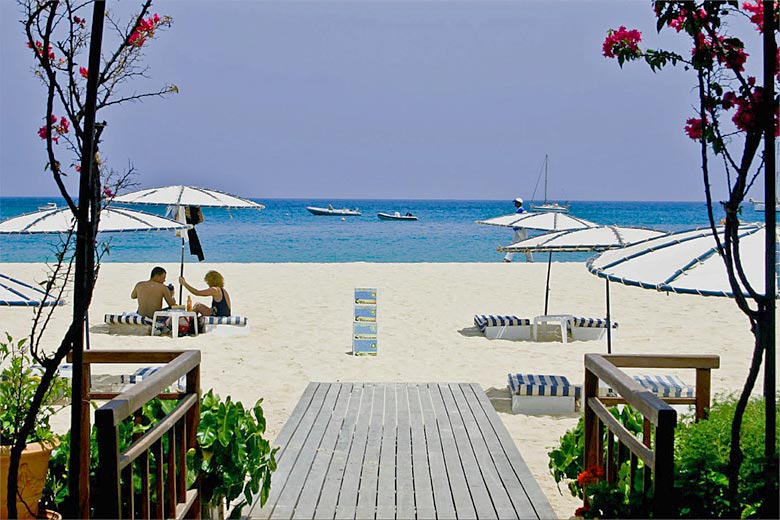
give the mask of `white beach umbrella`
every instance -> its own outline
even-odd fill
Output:
[[[626,247],[627,245],[658,237],[667,234],[660,231],[642,228],[614,226],[600,226],[580,229],[553,232],[526,239],[497,249],[501,252],[594,252]]]
[[[0,222],[0,234],[46,234],[65,233],[73,229],[75,222],[75,217],[69,208],[60,208],[58,209],[43,210],[14,217]],[[100,217],[99,232],[110,233],[188,229],[189,226],[169,219],[148,213],[116,208],[103,208]]]
[[[526,239],[497,249],[501,252],[549,252],[548,262],[544,314],[548,311],[550,271],[552,252],[596,252],[624,248],[630,245],[665,235],[662,231],[642,228],[615,226],[599,226],[590,228],[553,232]],[[611,334],[609,309],[607,309],[607,331],[608,351],[611,351]]]
[[[213,207],[251,209],[262,210],[266,206],[239,197],[218,191],[196,187],[177,185],[164,187],[146,189],[115,197],[114,202],[130,204],[163,205],[169,207],[169,212],[176,216],[177,220],[183,222],[187,220],[184,209],[186,207]],[[196,232],[193,227],[187,234],[187,239],[182,233],[181,248],[180,277],[184,275],[185,240],[190,242],[190,253],[198,256],[199,260],[203,261],[204,255]],[[198,211],[198,217],[190,215],[190,222],[194,225],[202,221],[202,214]],[[179,301],[181,302],[183,297],[182,288],[180,287]]]
[[[630,246],[618,251],[608,251],[588,261],[587,266],[590,272],[608,280],[634,286],[668,292],[711,296],[734,297],[725,266],[718,253],[716,243],[710,227],[668,235]],[[765,276],[764,267],[764,255],[765,225],[760,223],[741,225],[739,229],[739,244],[741,263],[748,281],[757,290],[763,292]],[[717,231],[723,241],[724,227],[718,227]]]
[[[64,300],[58,300],[39,288],[38,288],[0,273],[0,305],[5,306],[52,306],[65,304]]]
[[[530,212],[519,214],[515,213],[476,222],[478,224],[528,229],[546,231],[561,231],[594,227],[598,227],[598,224],[576,217],[567,214],[556,212]]]
[[[236,208],[265,209],[264,205],[219,191],[189,186],[175,185],[141,190],[115,197],[113,201],[119,203],[176,206],[190,206]]]

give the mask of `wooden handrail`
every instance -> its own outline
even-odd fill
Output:
[[[99,491],[96,495],[96,516],[103,518],[136,518],[136,496],[133,486],[133,474],[138,468],[141,478],[140,514],[142,518],[172,518],[200,517],[200,493],[198,487],[186,490],[186,452],[196,446],[196,433],[200,410],[200,351],[190,350],[166,351],[140,351],[98,350],[85,352],[84,359],[86,365],[97,363],[166,363],[154,373],[113,398],[95,412],[99,458],[98,473]],[[142,435],[135,435],[129,445],[120,451],[119,427],[124,420],[131,420],[136,424],[140,419],[139,411],[148,401],[162,396],[179,399],[174,409]],[[176,384],[182,377],[186,377],[186,390],[182,393],[171,393],[167,389]],[[154,489],[149,485],[150,461],[154,461],[157,484]],[[151,501],[153,491],[156,495],[155,501]],[[167,437],[167,448],[163,441]]]
[[[607,480],[614,483],[620,466],[620,446],[625,446],[631,454],[630,485],[633,489],[637,458],[645,463],[644,492],[653,491],[653,513],[655,518],[667,518],[674,514],[676,507],[673,491],[674,469],[674,432],[677,421],[677,413],[669,404],[695,404],[697,420],[706,417],[710,401],[711,370],[720,367],[720,356],[712,355],[693,356],[689,355],[617,355],[585,354],[585,380],[583,400],[585,445],[584,462],[586,468],[604,464]],[[694,397],[680,397],[660,398],[643,387],[620,368],[694,369],[696,373],[696,392]],[[627,403],[643,415],[644,421],[642,440],[638,439],[621,424],[610,412],[606,404]],[[603,380],[618,396],[599,397],[599,380]],[[606,454],[604,448],[606,434],[607,447]]]

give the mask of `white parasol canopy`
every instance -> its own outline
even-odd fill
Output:
[[[478,224],[508,227],[513,227],[546,231],[558,231],[587,228],[594,227],[598,227],[598,224],[576,217],[567,214],[556,212],[531,212],[519,214],[515,213],[476,222]]]
[[[10,277],[0,273],[0,305],[5,306],[52,306],[65,304],[64,300],[58,300],[41,289]]]
[[[498,252],[594,252],[626,247],[628,245],[665,235],[662,231],[641,228],[614,226],[600,226],[580,229],[553,232],[526,239],[507,246],[499,247]]]
[[[724,262],[718,255],[716,243],[710,227],[667,235],[615,251],[608,251],[588,261],[587,266],[590,272],[606,279],[628,285],[668,292],[733,297],[733,293]],[[765,225],[758,223],[741,225],[739,229],[739,245],[741,262],[748,281],[756,291],[763,294],[765,276],[764,269]],[[724,227],[718,227],[717,231],[723,241]]]
[[[146,189],[115,197],[112,202],[132,204],[141,204],[175,206],[191,206],[237,208],[264,209],[266,206],[233,195],[213,190],[188,186],[177,185],[164,187]]]
[[[60,209],[43,210],[10,218],[0,223],[0,234],[50,234],[67,232],[75,227],[75,217],[69,208],[58,208]],[[148,213],[116,208],[103,208],[100,217],[99,232],[108,233],[188,229],[189,225],[180,223],[170,219]]]

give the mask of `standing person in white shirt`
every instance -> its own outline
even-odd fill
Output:
[[[527,230],[521,227],[514,227],[513,243],[526,239],[528,237]],[[525,214],[527,212],[523,206],[523,199],[518,197],[514,199],[514,202],[517,214]],[[505,256],[503,262],[511,262],[514,255],[514,253],[508,252]],[[525,259],[529,262],[533,262],[533,258],[532,253],[528,252]]]

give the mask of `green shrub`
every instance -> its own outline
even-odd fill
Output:
[[[729,457],[731,428],[737,400],[737,396],[727,396],[714,400],[707,420],[695,422],[692,417],[685,417],[678,424],[675,434],[675,491],[679,509],[676,516],[688,518],[721,518],[733,516],[728,499],[728,484],[727,469]],[[557,483],[565,481],[572,495],[581,498],[586,494],[591,508],[578,508],[576,515],[588,518],[624,518],[649,516],[651,512],[649,498],[639,493],[644,469],[640,461],[635,478],[635,489],[629,489],[629,469],[627,461],[619,468],[616,486],[610,486],[603,479],[603,469],[596,467],[585,469],[583,465],[584,449],[584,419],[582,416],[576,427],[562,435],[560,445],[549,452],[549,467]],[[741,445],[745,457],[740,472],[740,483],[737,500],[743,518],[761,515],[765,485],[777,486],[777,481],[767,483],[765,477],[764,440],[764,398],[753,398],[749,402],[743,419]],[[616,407],[609,409],[631,431],[637,434],[642,431],[642,416],[626,405],[619,413]]]
[[[278,448],[271,450],[270,445],[262,436],[265,431],[265,421],[261,405],[262,400],[258,400],[250,411],[239,402],[232,402],[229,396],[224,403],[210,391],[201,398],[201,419],[196,437],[198,447],[187,454],[189,487],[199,480],[201,485],[202,501],[217,504],[227,499],[228,503],[243,494],[243,499],[232,511],[236,514],[259,493],[263,504],[266,500],[270,489],[271,473],[276,469],[275,454]],[[49,509],[62,509],[58,506],[68,499],[67,479],[68,475],[68,459],[70,451],[70,432],[61,438],[61,443],[52,454],[42,503]],[[124,450],[131,442],[134,434],[141,434],[150,428],[175,407],[177,401],[153,399],[142,407],[143,421],[136,425],[130,418],[119,424],[120,450]],[[90,485],[94,491],[100,489],[96,476],[99,463],[97,449],[96,428],[93,427],[90,438]],[[150,471],[150,489],[152,502],[156,501],[156,461],[153,454],[149,457]],[[141,493],[141,481],[139,472],[134,472],[133,488],[136,494]],[[167,451],[168,438],[163,436],[163,448]],[[96,493],[91,493],[93,510]]]
[[[731,426],[738,396],[732,395],[716,399],[706,421],[693,422],[689,417],[679,423],[675,437],[675,486],[680,505],[680,516],[692,518],[715,518],[732,516],[728,499],[728,478],[727,471],[730,447]],[[764,398],[753,398],[748,403],[743,419],[740,442],[745,457],[741,467],[737,500],[743,518],[753,516],[759,512],[766,486],[764,448],[765,431]]]

